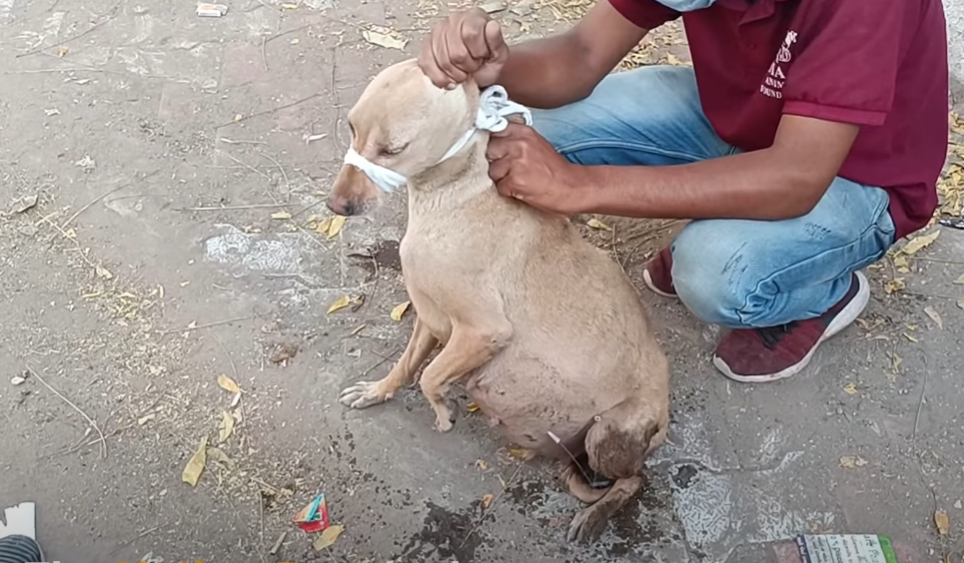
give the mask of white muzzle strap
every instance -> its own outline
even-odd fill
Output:
[[[439,161],[440,163],[459,153],[470,141],[477,131],[502,132],[508,125],[507,117],[516,114],[521,115],[527,125],[532,125],[531,111],[526,107],[509,100],[505,89],[500,86],[491,86],[480,93],[480,104],[474,126],[461,137],[445,154]],[[404,186],[407,180],[402,174],[369,161],[350,146],[344,158],[344,163],[355,167],[364,173],[382,191],[389,193]]]

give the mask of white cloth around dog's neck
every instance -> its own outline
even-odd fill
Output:
[[[440,163],[457,154],[467,145],[477,131],[501,132],[509,125],[507,117],[516,114],[521,115],[527,125],[532,125],[531,111],[526,107],[509,100],[506,90],[500,86],[491,86],[480,93],[480,103],[474,126],[461,137],[445,154],[439,161]],[[364,173],[382,191],[389,193],[404,186],[407,180],[402,174],[371,162],[356,151],[353,147],[349,147],[344,159],[344,163],[355,167]]]

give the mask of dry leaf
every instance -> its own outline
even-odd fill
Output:
[[[894,374],[898,374],[902,365],[903,360],[898,354],[894,353],[891,356],[892,371]]]
[[[866,466],[868,462],[862,458],[858,456],[844,456],[840,458],[840,466],[848,469],[852,469],[858,467],[862,467]]]
[[[942,319],[940,315],[934,308],[929,306],[924,309],[925,314],[937,325],[939,329],[943,329],[943,323]]]
[[[918,236],[908,242],[901,250],[905,255],[912,256],[921,250],[931,245],[936,241],[940,234],[940,230],[935,230],[930,234]]]
[[[66,56],[69,52],[69,47],[65,46],[62,46],[58,47],[58,56],[62,57]]]
[[[292,216],[290,212],[284,211],[280,211],[271,214],[271,218],[275,220],[289,220]]]
[[[149,421],[155,419],[156,415],[155,413],[151,413],[142,417],[137,420],[138,425],[143,425],[147,423]]]
[[[317,233],[327,235],[331,227],[332,223],[332,218],[327,218],[320,223],[319,223],[315,229]]]
[[[334,238],[336,236],[340,233],[348,218],[344,216],[337,215],[331,219],[328,230],[328,239]]]
[[[314,549],[317,551],[321,551],[333,545],[344,531],[344,526],[338,525],[333,525],[322,531],[320,535],[313,544]]]
[[[346,295],[341,297],[331,304],[328,309],[327,312],[329,315],[337,311],[349,306],[351,303],[351,298]]]
[[[908,341],[912,342],[917,343],[919,340],[915,337],[907,333],[903,333],[903,334]]]
[[[364,30],[362,34],[365,40],[370,43],[381,47],[394,49],[403,50],[409,40],[405,39],[400,39],[388,33],[382,33],[370,30]]]
[[[411,301],[405,301],[395,306],[392,310],[390,314],[390,318],[394,321],[399,322],[407,311],[411,304]]]
[[[889,281],[885,285],[885,292],[888,294],[893,294],[904,289],[905,285],[903,278],[896,278]]]
[[[363,324],[351,331],[350,336],[354,336],[360,333],[367,325]]]
[[[852,382],[847,384],[844,388],[844,392],[848,394],[849,395],[854,395],[858,393],[858,389],[855,383]]]
[[[466,411],[470,413],[472,413],[477,412],[480,408],[478,404],[474,402],[470,402],[470,403],[466,405]]]
[[[104,279],[109,280],[115,276],[111,273],[108,269],[98,265],[95,269],[98,276]]]
[[[485,460],[480,459],[476,461],[475,465],[482,471],[484,471],[488,469],[488,464]]]
[[[531,451],[524,448],[509,448],[508,451],[509,455],[514,458],[519,460],[526,461],[532,458],[533,454]]]
[[[182,481],[191,485],[192,487],[196,485],[204,469],[206,461],[207,437],[202,438],[198,447],[189,460],[182,473]]]
[[[482,497],[481,502],[481,506],[483,510],[487,510],[495,499],[495,496],[491,494],[487,494]]]
[[[964,309],[964,298],[962,298],[957,301],[957,306],[962,309]]]
[[[612,231],[611,227],[610,227],[601,221],[595,218],[592,218],[587,221],[587,225],[591,228],[596,230],[600,230],[610,232]]]
[[[235,425],[235,419],[228,411],[222,411],[222,419],[218,427],[219,433],[219,443],[225,443],[233,433]]]
[[[298,4],[290,3],[283,3],[282,5],[281,3],[281,8],[285,10],[293,10],[298,9],[299,5]]]
[[[953,283],[956,285],[964,285],[964,274],[963,274],[955,280],[954,281]]]
[[[949,518],[947,514],[944,510],[939,510],[934,513],[934,521],[939,535],[944,536],[948,534],[950,525]]]
[[[217,381],[218,385],[223,389],[231,393],[240,393],[240,387],[234,380],[227,376],[222,374],[218,376]]]

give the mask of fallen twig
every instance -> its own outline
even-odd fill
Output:
[[[101,458],[106,460],[107,454],[107,447],[106,438],[99,426],[90,416],[62,394],[45,381],[34,369],[27,365],[26,368],[31,375],[33,377],[83,417],[99,436],[99,441],[101,445]]]
[[[222,206],[207,206],[195,207],[181,208],[181,211],[223,211],[240,210],[263,209],[272,209],[286,207],[290,204],[278,203],[266,203],[264,204],[252,204],[244,205]]]
[[[223,325],[250,319],[254,317],[253,315],[248,315],[250,316],[238,317],[205,324],[173,329],[166,329],[158,332],[158,334],[165,335],[175,333],[185,333],[197,330],[215,327]]]
[[[120,4],[120,2],[114,6],[103,20],[93,25],[85,31],[76,35],[54,44],[38,47],[17,55],[15,58],[20,58],[41,52],[51,48],[58,47],[83,37],[91,33],[113,19]]]
[[[66,229],[68,225],[74,221],[78,216],[95,204],[110,195],[128,186],[126,184],[115,188],[90,201],[79,209],[59,226],[62,229]]]
[[[240,123],[250,119],[274,113],[278,111],[292,107],[311,100],[322,95],[323,93],[319,92],[297,101],[253,114],[241,117],[240,119],[235,120],[216,126],[216,129]]]

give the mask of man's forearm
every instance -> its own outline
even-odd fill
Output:
[[[569,33],[559,35],[535,40],[510,47],[510,56],[499,77],[499,84],[505,87],[510,97],[515,101],[532,108],[549,109],[563,106],[586,97],[596,84],[586,67],[588,63],[588,53]]]
[[[582,167],[580,173],[586,188],[580,211],[631,217],[705,219],[720,218],[774,220],[793,218],[807,213],[812,209],[828,186],[789,163],[769,149],[682,165],[647,167],[596,166]]]

